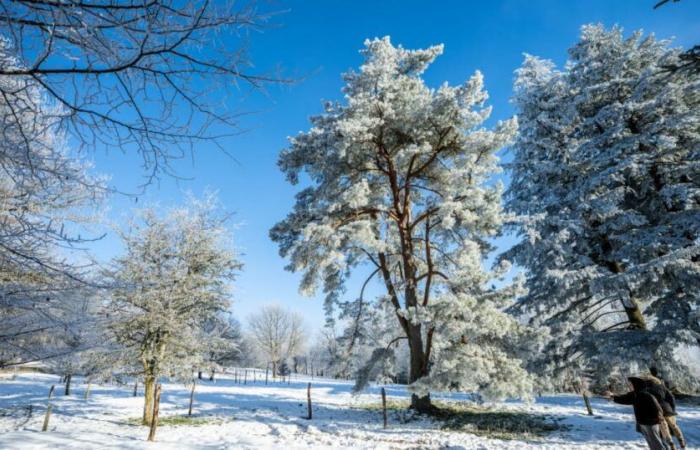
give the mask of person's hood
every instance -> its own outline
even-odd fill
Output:
[[[643,390],[646,386],[647,382],[646,380],[640,377],[636,376],[628,377],[628,381],[632,384],[634,391],[639,391]]]

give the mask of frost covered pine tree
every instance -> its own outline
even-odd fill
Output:
[[[165,217],[160,217],[151,209],[143,210],[128,232],[122,234],[126,254],[115,259],[109,274],[114,284],[109,307],[111,319],[108,326],[111,336],[120,347],[124,366],[129,368],[139,364],[144,381],[145,395],[143,421],[149,424],[152,418],[154,389],[160,376],[174,376],[189,380],[195,367],[200,366],[211,350],[205,330],[207,323],[225,311],[229,305],[229,286],[241,266],[234,251],[230,248],[230,235],[226,225],[226,216],[219,213],[213,196],[209,195],[202,200],[192,199],[187,207],[173,209]]]
[[[480,72],[460,86],[443,85],[437,89],[428,88],[420,76],[443,50],[441,45],[422,50],[409,50],[393,46],[388,37],[366,41],[362,68],[345,74],[345,103],[327,103],[324,114],[311,118],[312,128],[290,140],[290,147],[282,152],[279,164],[291,183],[297,184],[305,173],[312,184],[298,194],[294,210],[271,230],[271,238],[279,244],[282,256],[290,258],[289,270],[303,272],[302,293],[314,293],[321,283],[329,312],[339,302],[350,272],[368,270],[370,278],[378,277],[387,292],[370,305],[376,309],[388,306],[393,313],[397,339],[406,339],[410,352],[410,382],[416,390],[412,397],[412,407],[420,411],[432,411],[429,390],[436,388],[476,389],[492,395],[522,394],[530,389],[531,381],[518,360],[507,350],[524,331],[501,310],[513,297],[514,286],[498,290],[486,287],[497,274],[484,270],[482,262],[492,247],[488,239],[498,234],[504,217],[500,208],[501,185],[487,182],[498,169],[495,152],[513,140],[517,126],[515,119],[499,123],[492,131],[481,127],[492,111],[483,105],[487,98]]]
[[[520,226],[522,240],[508,256],[527,269],[529,293],[518,306],[536,322],[550,326],[554,338],[545,363],[551,374],[562,376],[571,371],[591,374],[602,384],[612,375],[646,368],[651,362],[661,366],[678,387],[692,387],[692,373],[684,363],[684,351],[700,343],[699,315],[700,264],[700,78],[670,74],[662,68],[677,62],[679,50],[668,48],[668,43],[637,32],[626,38],[618,27],[608,30],[599,25],[583,26],[580,40],[570,51],[570,60],[561,72],[550,62],[529,55],[517,73],[514,101],[518,110],[520,134],[513,148],[512,181],[507,194],[507,207],[524,218]]]

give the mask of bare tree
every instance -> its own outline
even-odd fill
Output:
[[[276,305],[268,305],[249,317],[248,324],[254,342],[266,359],[267,363],[272,365],[273,377],[277,374],[278,362],[299,354],[305,342],[303,319],[299,314],[285,309]]]
[[[151,176],[171,172],[169,162],[186,155],[196,143],[212,140],[221,146],[221,138],[236,132],[236,114],[226,110],[226,95],[241,84],[256,88],[282,79],[255,73],[247,56],[247,33],[260,29],[271,14],[260,13],[252,2],[242,5],[234,1],[183,0],[7,0],[0,3],[0,30],[5,46],[12,50],[18,63],[0,65],[0,76],[33,80],[60,108],[55,115],[56,122],[83,145],[92,148],[97,144],[123,151],[135,148],[142,157],[144,166]],[[0,95],[7,98],[18,94],[14,90],[2,88]]]
[[[66,318],[64,302],[72,302],[75,296],[70,292],[85,287],[89,265],[86,258],[69,257],[87,241],[82,224],[97,221],[99,205],[105,193],[102,179],[91,175],[87,164],[71,153],[64,137],[55,127],[56,108],[45,101],[45,89],[30,77],[9,77],[0,75],[0,366],[44,359],[55,354],[56,347],[45,343],[55,328],[66,329],[76,318]],[[8,53],[6,42],[0,39],[0,68],[19,67],[17,59]]]
[[[691,76],[696,76],[700,74],[700,44],[697,44],[679,55],[678,62],[673,64],[669,64],[665,66],[666,70],[673,73],[681,73],[685,72]],[[676,3],[681,0],[660,0],[654,5],[654,9],[657,9],[670,2]]]

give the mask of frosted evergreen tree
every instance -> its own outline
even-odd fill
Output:
[[[610,375],[644,369],[651,363],[659,364],[678,387],[692,388],[692,373],[684,363],[684,351],[700,343],[699,301],[700,288],[700,78],[668,73],[663,67],[676,63],[680,51],[638,31],[626,39],[619,27],[608,30],[599,25],[584,25],[580,41],[570,51],[570,60],[561,72],[550,62],[529,55],[517,73],[514,101],[517,107],[520,134],[513,148],[512,181],[507,194],[507,206],[523,218],[519,228],[522,241],[508,254],[527,270],[529,293],[518,306],[537,323],[550,325],[554,339],[544,361],[551,374],[563,376],[571,372],[594,374],[599,382],[607,382]]]
[[[128,232],[122,233],[126,254],[115,259],[109,274],[115,286],[111,296],[109,329],[113,339],[121,349],[121,362],[129,370],[138,365],[145,384],[144,423],[151,423],[155,386],[160,376],[175,376],[186,380],[191,379],[194,368],[202,365],[212,350],[205,328],[210,321],[225,312],[229,305],[229,287],[241,265],[230,245],[230,235],[226,226],[226,217],[217,211],[215,199],[210,195],[203,200],[192,200],[188,207],[174,209],[162,218],[151,209],[143,210]]]
[[[369,304],[375,310],[388,304],[393,312],[396,337],[406,340],[410,351],[410,381],[417,390],[412,397],[412,406],[420,411],[432,411],[429,392],[433,388],[479,389],[489,394],[520,394],[530,389],[530,381],[519,360],[507,351],[522,331],[512,318],[500,311],[513,297],[514,288],[490,289],[490,280],[501,275],[506,266],[491,273],[483,268],[484,257],[493,249],[489,239],[499,234],[503,220],[500,203],[501,185],[488,182],[498,168],[495,152],[513,140],[517,126],[516,120],[501,121],[492,131],[482,127],[490,112],[481,74],[477,72],[465,84],[431,89],[420,76],[443,50],[441,45],[422,50],[409,50],[393,46],[388,37],[366,41],[361,69],[344,74],[345,103],[326,103],[324,114],[311,118],[312,128],[291,139],[289,147],[280,156],[279,165],[293,185],[307,175],[311,185],[299,193],[293,211],[271,231],[271,238],[279,244],[282,256],[290,258],[289,270],[302,272],[301,292],[311,294],[322,288],[329,314],[342,297],[349,274],[367,272],[370,279],[378,277],[387,294]],[[481,374],[468,370],[480,367]],[[376,349],[380,356],[386,347]],[[501,374],[511,377],[506,383]],[[456,366],[467,364],[464,371]]]

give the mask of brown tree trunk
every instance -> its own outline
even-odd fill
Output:
[[[428,366],[427,355],[424,349],[423,343],[423,339],[421,331],[421,326],[409,323],[407,336],[409,345],[410,355],[410,363],[409,384],[414,382],[426,375]],[[430,395],[419,396],[412,393],[411,400],[411,408],[421,413],[429,414],[434,412],[434,407],[431,402]]]
[[[152,421],[153,415],[153,411],[155,388],[155,377],[152,375],[146,375],[144,381],[144,401],[143,418],[142,423],[145,425],[150,425]]]
[[[623,299],[622,304],[629,322],[629,328],[632,329],[646,330],[647,329],[644,317],[637,301],[632,297],[630,291],[630,295],[629,299]],[[608,267],[614,274],[619,274],[624,272],[624,267],[617,262],[608,262]],[[604,245],[610,246],[606,242],[605,240]]]
[[[631,298],[628,300],[623,302],[623,306],[626,314],[630,323],[629,328],[634,329],[645,330],[647,329],[644,317],[638,303],[635,299]]]
[[[153,402],[153,407],[151,416],[150,428],[148,437],[148,441],[154,441],[155,439],[156,430],[158,425],[159,405],[161,394],[161,385],[159,384],[154,387]]]
[[[277,364],[276,362],[272,362],[272,373],[273,379],[276,378],[277,374]]]

